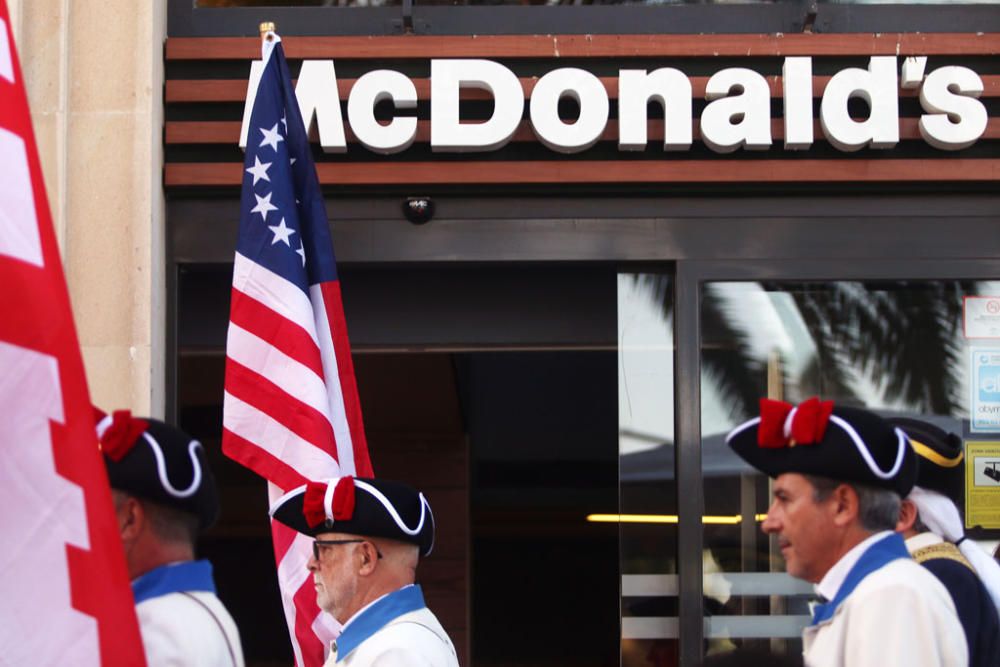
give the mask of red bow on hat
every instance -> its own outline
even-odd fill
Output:
[[[147,421],[141,419],[133,418],[129,410],[113,411],[111,424],[105,430],[99,439],[101,451],[115,462],[119,462],[134,447],[142,433],[146,431],[149,425]],[[105,418],[106,414],[95,408],[95,420],[100,421]]]
[[[789,447],[801,444],[815,444],[822,440],[833,409],[833,401],[821,401],[816,397],[812,397],[795,407],[788,403],[764,398],[760,399],[761,416],[758,431],[758,446],[765,448],[776,448]],[[795,410],[790,426],[790,432],[786,435],[785,424],[791,411]]]
[[[325,500],[328,484],[317,482],[308,482],[303,501],[303,513],[310,528],[314,528],[327,520],[325,505]],[[355,505],[355,486],[353,477],[348,476],[340,479],[334,489],[332,505],[332,512],[334,521],[350,520],[353,516]]]

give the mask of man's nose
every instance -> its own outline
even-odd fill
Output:
[[[780,530],[780,524],[773,512],[769,511],[761,525],[762,531],[766,534],[777,532]]]
[[[310,556],[307,562],[307,571],[314,572],[318,570],[318,562],[314,556]]]

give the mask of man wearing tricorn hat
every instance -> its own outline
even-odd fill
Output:
[[[963,523],[956,503],[963,495],[965,478],[964,450],[961,438],[925,421],[906,418],[895,418],[888,421],[905,431],[917,456],[918,466],[916,484],[903,502],[897,530],[904,536],[907,548],[915,559],[935,575],[949,591],[964,629],[971,665],[975,667],[1000,666],[1000,622],[996,606],[1000,599],[1000,566],[975,543],[965,538]]]
[[[219,509],[217,491],[201,444],[179,429],[152,418],[133,418],[128,411],[117,411],[112,415],[97,414],[97,433],[108,474],[148,666],[173,665],[189,667],[242,667],[244,663],[238,629],[216,594],[210,562],[193,558],[197,534],[215,522]]]
[[[452,642],[432,612],[425,605],[420,586],[414,583],[418,559],[431,553],[434,540],[434,519],[427,499],[407,485],[386,480],[344,477],[319,483],[313,481],[279,498],[271,508],[272,517],[297,531],[314,537],[313,556],[306,565],[314,578],[318,605],[344,626],[331,648],[327,666],[458,667],[457,656]]]
[[[772,503],[762,527],[766,533],[776,534],[789,574],[814,583],[823,603],[815,605],[810,625],[803,630],[804,658],[808,667],[927,666],[960,666],[969,664],[964,638],[951,598],[938,580],[910,558],[902,538],[894,532],[901,500],[912,488],[916,470],[915,456],[904,433],[869,411],[839,406],[813,398],[797,406],[762,398],[761,416],[738,426],[726,439],[731,448],[752,466],[774,478]]]

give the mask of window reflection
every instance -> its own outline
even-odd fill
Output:
[[[725,446],[725,436],[732,427],[758,414],[758,398],[767,396],[796,403],[814,395],[840,403],[863,406],[887,416],[921,416],[957,433],[969,435],[969,395],[968,378],[970,341],[963,332],[963,297],[1000,294],[997,283],[950,281],[838,282],[814,283],[711,283],[702,292],[702,443],[706,515],[739,516],[733,524],[706,524],[704,534],[706,574],[706,649],[711,652],[736,646],[795,654],[802,650],[798,632],[809,621],[808,600],[813,587],[788,576],[773,539],[761,533],[759,524],[770,502],[769,480],[747,466]],[[720,581],[710,589],[710,564]]]
[[[670,276],[651,274],[619,275],[618,292],[620,511],[619,524],[622,583],[622,667],[668,667],[677,664],[678,635],[677,580],[677,507],[674,477],[673,352],[671,282]]]

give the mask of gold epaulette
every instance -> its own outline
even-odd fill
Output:
[[[928,560],[942,558],[956,561],[975,571],[970,563],[956,546],[949,542],[942,542],[918,549],[913,552],[912,556],[918,563],[922,563]]]

